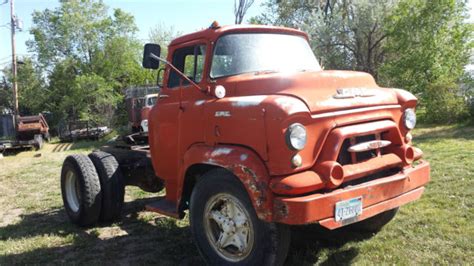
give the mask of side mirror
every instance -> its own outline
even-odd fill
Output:
[[[150,55],[153,54],[158,57],[160,56],[161,49],[160,45],[152,43],[146,43],[144,47],[143,61],[142,64],[143,67],[149,69],[158,69],[159,67],[159,63],[161,63]]]

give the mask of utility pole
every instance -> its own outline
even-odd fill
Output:
[[[17,68],[15,36],[16,25],[17,21],[16,16],[14,13],[14,0],[10,0],[11,22],[11,35],[12,57],[12,63],[13,85],[13,92],[14,108],[14,112],[15,116],[19,116],[18,96],[17,75]]]

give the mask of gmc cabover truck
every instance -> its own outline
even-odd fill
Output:
[[[66,158],[61,173],[62,192],[65,208],[72,222],[85,226],[100,221],[112,221],[120,217],[125,185],[136,185],[147,191],[156,192],[165,187],[166,194],[146,209],[182,220],[188,209],[191,230],[200,253],[206,262],[213,265],[230,264],[248,265],[281,264],[286,258],[290,235],[289,225],[317,223],[330,230],[346,226],[348,230],[378,231],[393,218],[400,206],[420,198],[430,177],[429,163],[421,160],[422,151],[412,146],[412,131],[416,124],[415,108],[418,100],[406,90],[379,87],[370,74],[358,72],[322,70],[310,47],[306,33],[294,29],[264,26],[220,26],[214,23],[207,29],[180,37],[170,43],[168,57],[160,58],[160,47],[154,43],[145,45],[143,63],[144,68],[159,69],[162,65],[163,82],[157,103],[149,112],[149,135],[139,133],[125,137],[88,155],[73,155]]]

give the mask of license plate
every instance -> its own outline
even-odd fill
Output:
[[[359,198],[355,198],[343,201],[337,202],[335,208],[335,221],[342,221],[356,217],[362,214],[362,197],[357,197]]]

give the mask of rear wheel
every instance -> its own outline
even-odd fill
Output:
[[[191,229],[200,252],[207,262],[212,265],[230,265],[234,264],[249,265],[279,265],[283,263],[288,251],[290,239],[290,229],[284,225],[269,223],[259,220],[243,185],[229,172],[223,169],[216,169],[205,174],[197,184],[192,193],[190,205],[190,217]]]
[[[102,193],[102,205],[100,217],[100,221],[105,222],[112,222],[120,217],[124,199],[124,180],[118,163],[114,156],[108,153],[100,151],[97,151],[90,154],[89,156],[98,172]]]
[[[72,222],[82,226],[90,225],[97,222],[100,214],[102,197],[99,179],[98,175],[92,162],[87,156],[78,154],[69,156],[64,161],[61,173],[61,187],[63,202],[68,216]]]
[[[40,134],[36,135],[34,135],[34,146],[35,150],[39,150],[43,147],[44,141],[43,136]]]
[[[399,208],[396,208],[389,210],[364,220],[347,226],[347,229],[354,231],[375,233],[381,230],[383,226],[384,226],[392,220],[395,216],[398,211]]]
[[[49,133],[50,132],[46,133],[43,135],[43,139],[47,141],[45,142],[49,142],[47,143],[51,142],[51,137]]]

